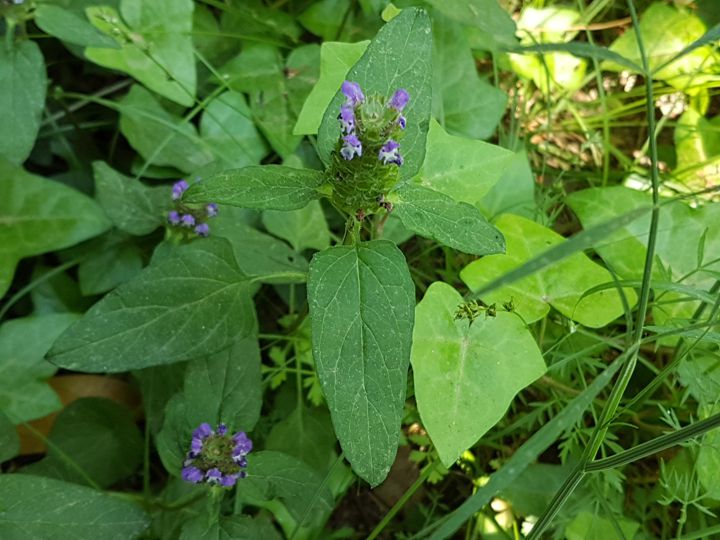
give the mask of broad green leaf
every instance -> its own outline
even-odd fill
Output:
[[[564,481],[572,469],[566,465],[554,465],[542,463],[531,463],[519,477],[516,481],[506,487],[501,493],[501,498],[511,504],[514,511],[521,515],[528,516],[532,515],[537,516],[542,514],[551,502],[556,492],[561,488]]]
[[[311,201],[306,207],[291,211],[267,210],[263,213],[262,221],[266,229],[271,233],[289,242],[298,253],[308,248],[319,250],[329,247],[330,241],[330,235],[327,223],[319,201]]]
[[[284,72],[286,79],[286,83],[289,105],[294,118],[294,122],[296,122],[297,116],[301,111],[304,103],[318,80],[320,72],[320,46],[317,44],[307,44],[296,48],[288,55],[285,66]]]
[[[677,159],[674,175],[679,181],[693,190],[701,190],[720,183],[720,116],[710,119],[705,118],[692,108],[687,108],[677,121],[674,133],[674,140]]]
[[[290,283],[305,282],[307,274],[308,266],[306,259],[289,247],[286,243],[259,231],[242,222],[239,216],[243,210],[231,207],[222,207],[218,217],[214,219],[211,225],[211,235],[226,238],[232,244],[236,259],[241,270],[249,276],[268,283]]]
[[[489,143],[449,134],[440,124],[432,119],[428,134],[425,160],[418,176],[412,180],[422,186],[444,194],[458,201],[474,205],[487,194],[500,179],[515,157],[511,151]]]
[[[525,217],[533,218],[536,212],[535,193],[535,179],[525,150],[520,150],[511,157],[499,179],[476,205],[488,219],[493,218],[503,213],[511,213]],[[433,151],[428,147],[429,152]]]
[[[145,413],[145,422],[149,423],[150,432],[154,437],[159,432],[164,420],[167,404],[174,395],[182,390],[185,370],[188,363],[167,364],[133,371],[133,376],[138,380],[143,400],[143,406]]]
[[[40,3],[35,10],[35,22],[41,30],[67,43],[87,47],[106,47],[118,49],[120,48],[115,39],[102,33],[96,28],[92,26],[82,10],[68,5],[69,9],[59,5],[47,3]]]
[[[253,334],[239,341],[229,348],[204,358],[194,360],[189,364],[185,373],[183,391],[176,394],[169,402],[166,408],[164,425],[158,436],[158,450],[165,466],[172,473],[178,476],[189,447],[193,432],[203,421],[215,426],[220,423],[225,423],[231,431],[251,431],[259,418],[262,401],[262,388],[260,374],[260,353],[255,330]]]
[[[479,255],[502,253],[505,248],[505,242],[501,233],[484,218],[477,208],[466,203],[456,201],[447,195],[424,187],[408,184],[391,193],[388,199],[394,203],[393,213],[399,217],[404,226],[422,236],[433,239],[445,245],[464,252]]]
[[[275,86],[282,80],[282,57],[278,48],[274,46],[265,44],[251,44],[246,47],[234,58],[220,68],[219,73],[224,83],[236,92],[249,92],[262,91]]]
[[[186,521],[179,536],[179,540],[225,540],[248,539],[281,540],[282,538],[270,521],[261,517],[254,518],[243,515],[221,516],[218,522],[210,523],[206,515],[202,514]]]
[[[238,266],[230,244],[224,239],[208,237],[174,250],[159,260],[153,262],[134,279],[111,292],[95,305],[57,340],[49,354],[49,359],[57,365],[68,369],[95,372],[117,372],[192,359],[223,350],[242,338],[254,334],[256,323],[251,296],[251,282]]]
[[[14,164],[19,164],[25,161],[33,148],[39,129],[42,112],[45,104],[46,88],[47,83],[43,56],[37,44],[29,40],[25,40],[8,47],[4,42],[0,49],[0,114],[7,126],[0,131],[0,160],[5,159]],[[0,183],[5,172],[0,170]]]
[[[55,268],[38,262],[35,267],[31,276],[31,281],[36,282],[30,294],[33,306],[33,315],[38,315],[62,313],[83,313],[94,303],[92,299],[82,296],[77,280],[70,274],[71,270],[58,273],[51,274]]]
[[[86,296],[102,294],[135,277],[141,270],[143,266],[142,254],[136,245],[126,242],[115,242],[104,246],[98,245],[98,249],[90,252],[87,257],[83,259],[78,267],[78,280],[81,293]]]
[[[127,95],[120,100],[120,129],[132,147],[151,165],[170,166],[185,172],[191,172],[208,163],[213,159],[209,149],[198,135],[194,125],[170,114],[161,105],[153,94],[139,85],[133,85]]]
[[[56,540],[125,540],[139,537],[149,524],[149,517],[137,506],[124,499],[103,493],[97,490],[53,479],[21,474],[2,474],[0,479],[0,536],[5,540],[26,540],[30,538],[52,538]]]
[[[351,0],[320,0],[313,3],[299,15],[298,20],[305,28],[325,41],[330,41],[338,38],[338,33],[346,18],[350,15],[347,11],[351,9]]]
[[[509,57],[512,68],[518,75],[527,79],[532,79],[536,86],[546,94],[556,87],[573,90],[580,88],[584,80],[587,64],[586,60],[572,54],[553,48],[552,52],[548,52],[542,55],[534,54],[510,54]],[[518,22],[518,32],[521,36],[521,43],[526,46],[549,43],[570,42],[577,32],[574,28],[582,16],[579,12],[570,8],[553,6],[544,8],[525,7]]]
[[[448,132],[472,138],[484,139],[491,136],[504,113],[507,98],[504,92],[479,77],[473,56],[460,25],[436,13],[433,19],[433,100],[432,109],[433,115]],[[424,163],[428,163],[427,155]]]
[[[348,460],[357,474],[374,486],[384,480],[395,458],[403,409],[414,316],[414,286],[403,254],[390,241],[378,240],[353,246],[338,246],[317,253],[311,263],[308,287],[308,297],[312,327],[313,350],[317,371],[331,414],[336,434]]]
[[[20,451],[20,441],[15,427],[13,424],[4,412],[0,411],[0,464],[16,456]]]
[[[95,161],[93,167],[97,199],[105,212],[117,228],[130,234],[140,236],[148,234],[156,229],[165,222],[165,213],[171,207],[170,190],[166,187],[148,187],[137,180],[121,174],[110,167],[105,162]]]
[[[193,203],[215,203],[255,209],[293,210],[302,208],[322,195],[320,189],[325,180],[324,172],[308,169],[297,169],[279,165],[267,165],[263,166],[251,166],[240,169],[233,169],[216,174],[207,179],[195,184],[185,193],[184,200]]]
[[[116,11],[109,7],[88,8],[88,15],[91,21],[99,30],[117,40],[121,49],[98,48],[90,47],[85,50],[86,57],[99,65],[127,73],[153,91],[184,106],[193,106],[196,92],[196,79],[195,60],[192,43],[193,4],[192,0],[154,0],[150,2],[139,0],[120,0],[121,21]]]
[[[640,528],[640,524],[627,518],[605,518],[587,511],[582,511],[576,515],[572,521],[568,523],[565,529],[565,540],[606,540],[610,538],[618,537],[618,526],[624,538],[635,538]]]
[[[452,286],[436,281],[428,289],[423,299],[417,306],[411,360],[413,369],[415,394],[420,415],[445,467],[451,466],[463,452],[473,445],[503,417],[516,394],[544,374],[546,370],[542,355],[532,335],[518,315],[499,311],[494,317],[481,315],[471,323],[466,319],[457,319],[456,314],[463,301],[462,297]]]
[[[589,327],[603,327],[623,314],[621,298],[615,288],[609,288],[584,296],[592,288],[614,282],[610,272],[581,253],[576,253],[526,277],[482,295],[482,299],[488,304],[512,301],[517,312],[528,323],[539,320],[547,314],[551,306],[567,317]],[[494,223],[503,234],[507,242],[506,254],[489,256],[473,262],[462,270],[460,276],[471,290],[477,290],[497,278],[539,255],[552,247],[566,241],[563,237],[551,230],[530,220],[509,214],[503,214]],[[623,289],[630,306],[634,305],[637,297],[632,289]]]
[[[429,0],[430,5],[444,15],[464,25],[472,26],[481,30],[493,38],[491,39],[498,43],[513,43],[516,29],[515,24],[509,13],[502,8],[498,0]]]
[[[710,203],[695,209],[680,201],[666,202],[660,208],[659,226],[655,248],[656,262],[653,267],[653,280],[678,282],[707,291],[718,277],[714,274],[720,269],[720,228],[716,227],[720,220],[720,203]],[[647,208],[652,204],[649,194],[619,186],[614,187],[589,189],[577,192],[567,198],[567,203],[578,216],[584,228],[590,228],[598,223],[612,220],[625,213],[640,208]],[[637,280],[642,278],[650,220],[650,215],[645,215],[625,225],[596,246],[596,250],[610,268],[624,279]],[[657,324],[663,324],[670,318],[688,319],[698,303],[677,301],[685,295],[669,291],[657,296],[653,311]]]
[[[74,402],[62,411],[55,421],[49,436],[48,452],[45,458],[24,468],[22,473],[49,477],[80,484],[88,484],[90,480],[102,487],[108,487],[129,476],[142,464],[143,448],[143,439],[130,411],[126,408],[108,399],[94,398],[84,398]]]
[[[0,200],[0,297],[5,293],[11,282],[17,262],[22,258],[68,247],[100,234],[112,225],[97,204],[82,193],[56,182],[33,175],[0,159],[0,189],[2,193]]]
[[[263,157],[268,154],[268,148],[257,131],[251,118],[250,110],[243,95],[233,91],[227,91],[211,101],[203,114],[200,125],[200,136],[211,147],[214,154],[220,158],[223,168],[237,168],[245,166],[258,164]]]
[[[282,45],[289,41],[297,42],[300,37],[302,30],[296,22],[294,17],[285,11],[267,5],[261,0],[244,0],[240,2],[234,2],[222,10],[222,24],[221,29],[226,33],[239,38],[245,38],[252,43],[274,43],[278,45]]]
[[[306,517],[309,523],[315,523],[330,513],[334,505],[333,497],[322,476],[300,460],[289,455],[274,451],[259,451],[248,454],[248,476],[238,486],[237,497],[244,501],[270,501],[277,499],[284,503],[291,514],[298,521]]]
[[[265,443],[265,449],[279,451],[298,458],[321,473],[326,473],[334,461],[336,440],[333,433],[330,416],[325,409],[298,407],[285,419],[274,426]]]
[[[410,178],[416,174],[424,160],[426,139],[431,105],[431,72],[432,38],[429,17],[423,9],[407,8],[383,27],[372,41],[361,58],[348,73],[346,79],[358,82],[366,96],[377,94],[389,98],[399,88],[406,88],[411,98],[403,113],[408,120],[402,143],[404,163],[400,170],[401,178]],[[318,132],[318,155],[327,164],[341,134],[337,116],[345,98],[338,87],[335,95],[328,105]]]
[[[650,71],[665,65],[666,66],[652,73],[653,78],[665,81],[679,90],[694,94],[693,86],[700,87],[709,81],[718,79],[717,75],[713,75],[713,67],[717,65],[718,59],[717,53],[713,52],[712,45],[697,48],[666,65],[668,61],[673,60],[677,54],[705,34],[706,28],[702,20],[690,11],[676,8],[659,2],[655,2],[641,15],[639,27]],[[634,29],[630,29],[624,33],[610,46],[610,50],[619,54],[640,66],[642,62]],[[620,71],[627,68],[612,62],[605,62],[604,68]]]
[[[367,48],[369,41],[362,41],[355,43],[325,42],[321,45],[320,56],[320,77],[307,98],[300,112],[293,131],[294,135],[313,135],[317,133],[325,112],[351,67],[358,61]]]

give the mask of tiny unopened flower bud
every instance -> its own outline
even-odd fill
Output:
[[[364,102],[365,97],[358,83],[346,80],[342,84],[341,89],[342,93],[347,97],[346,104],[354,107]]]
[[[214,203],[211,203],[206,206],[206,210],[208,217],[214,217],[218,215],[218,211],[219,211],[218,205]]]
[[[340,151],[342,157],[346,160],[352,160],[354,156],[362,157],[362,144],[358,137],[354,134],[350,134],[343,137],[344,144]]]
[[[173,185],[172,190],[172,200],[176,200],[180,199],[185,191],[189,188],[189,184],[184,180],[180,180]]]
[[[397,121],[398,126],[402,129],[404,130],[406,126],[406,119],[404,116],[400,115],[399,114]]]
[[[393,95],[388,105],[391,108],[401,112],[407,104],[410,97],[408,92],[404,89],[398,89]]]

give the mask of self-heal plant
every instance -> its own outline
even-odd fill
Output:
[[[214,203],[209,203],[201,208],[194,208],[182,203],[182,197],[189,187],[187,180],[180,180],[172,185],[171,198],[174,203],[175,208],[167,213],[167,221],[170,226],[180,231],[184,235],[189,236],[188,231],[192,230],[197,236],[206,237],[210,235],[210,227],[206,220],[218,215],[218,205]]]
[[[247,461],[246,457],[252,449],[252,442],[247,436],[245,432],[240,432],[230,435],[227,426],[219,423],[215,432],[208,423],[202,423],[193,433],[181,474],[182,479],[191,483],[205,483],[229,488],[235,485],[238,480],[246,476]]]
[[[342,83],[341,90],[346,99],[340,108],[338,119],[342,132],[328,175],[334,191],[333,203],[341,210],[361,220],[389,206],[383,203],[387,193],[397,184],[399,177],[397,168],[403,164],[399,141],[408,122],[401,113],[410,100],[409,92],[404,89],[397,89],[389,100],[384,96],[372,94],[367,97],[357,82],[347,80]]]

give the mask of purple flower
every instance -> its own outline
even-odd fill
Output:
[[[220,478],[220,484],[224,487],[230,487],[234,486],[240,476],[240,473],[231,474],[225,475]]]
[[[343,137],[344,144],[340,151],[342,157],[346,160],[351,160],[356,154],[359,158],[362,154],[362,143],[356,135],[352,133]]]
[[[194,229],[195,233],[202,237],[207,237],[210,233],[210,228],[208,224],[206,223],[202,223],[197,225]]]
[[[389,163],[393,163],[399,166],[403,164],[403,159],[399,152],[399,143],[393,139],[389,139],[383,146],[380,150],[378,155],[378,159],[386,165]]]
[[[246,455],[252,451],[253,445],[252,440],[248,438],[245,432],[237,432],[233,437],[233,441],[235,444],[235,451],[239,452]]]
[[[391,108],[401,112],[407,104],[410,97],[408,92],[404,89],[398,89],[393,95],[388,105]]]
[[[226,434],[228,430],[226,425],[224,423],[220,423],[217,427],[217,434],[222,436]]]
[[[402,129],[404,130],[406,126],[406,119],[404,116],[400,115],[399,114],[397,121],[398,126]]]
[[[358,105],[363,102],[365,98],[363,93],[358,83],[346,80],[342,84],[341,89],[342,93],[347,97],[346,104],[347,105],[354,107]]]
[[[339,117],[340,122],[343,133],[349,134],[353,132],[355,125],[356,120],[354,110],[350,105],[345,104],[341,107],[341,111]]]
[[[193,457],[195,457],[200,454],[203,448],[203,439],[195,437],[191,441],[191,449],[189,454]]]
[[[206,471],[205,478],[208,483],[219,483],[223,475],[221,471],[217,468],[213,468]]]
[[[195,219],[193,215],[189,214],[184,214],[181,218],[181,224],[183,227],[187,227],[189,228],[194,226],[195,224]]]
[[[206,206],[207,217],[214,217],[218,215],[218,205],[214,203],[211,203]]]
[[[184,180],[180,180],[173,185],[172,190],[172,200],[176,200],[180,199],[185,191],[189,188],[189,184]]]
[[[178,225],[180,222],[180,216],[178,212],[174,210],[169,212],[168,213],[167,218],[168,222],[172,225]]]
[[[211,427],[208,423],[203,423],[193,431],[193,438],[204,439],[214,434],[214,433]]]
[[[181,476],[184,481],[192,483],[198,483],[202,481],[204,477],[203,472],[195,466],[190,465],[183,468],[181,472]]]

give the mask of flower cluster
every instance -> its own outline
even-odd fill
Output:
[[[248,466],[246,457],[252,449],[252,442],[247,436],[245,432],[238,432],[231,436],[226,426],[221,423],[214,432],[208,423],[203,423],[193,431],[190,447],[183,465],[181,475],[183,480],[195,484],[204,482],[210,484],[229,488],[235,485],[237,480],[246,476],[246,472],[241,470]]]
[[[392,137],[394,131],[406,129],[406,118],[401,114],[410,99],[409,93],[404,89],[398,89],[385,105],[383,98],[376,98],[367,101],[359,83],[345,80],[340,89],[347,99],[342,106],[338,117],[343,135],[340,154],[345,160],[349,161],[356,157],[363,157],[363,145],[362,136],[373,139],[373,135],[381,135],[382,145],[378,151],[378,160],[384,165],[392,164],[400,166],[404,163],[399,150],[400,146],[398,141]],[[374,141],[369,140],[365,142],[371,146]]]
[[[217,204],[213,203],[208,204],[200,210],[188,208],[181,201],[184,192],[190,187],[186,180],[180,180],[173,185],[171,197],[177,207],[167,213],[167,220],[169,224],[175,227],[179,227],[194,231],[198,236],[207,237],[210,232],[210,227],[206,220],[215,216],[219,213]]]

